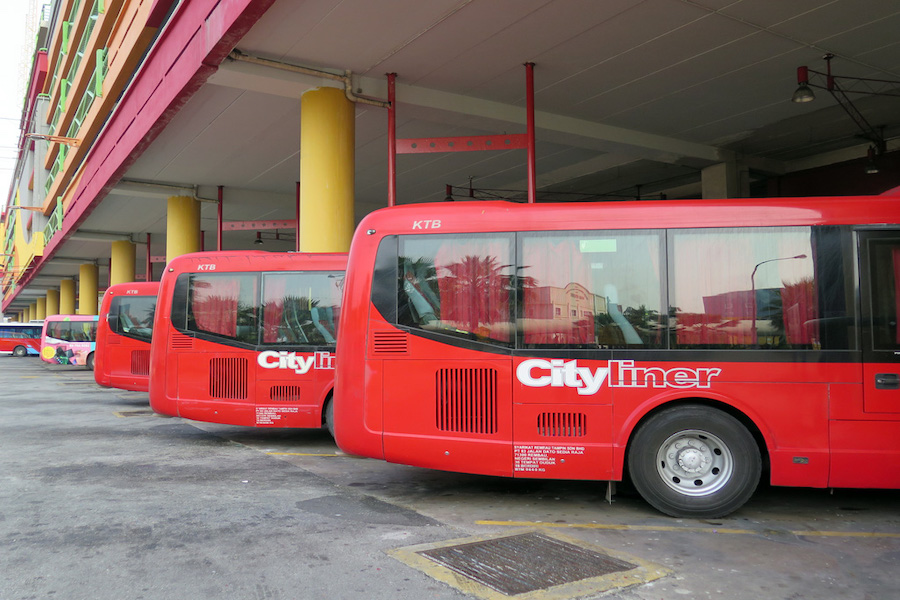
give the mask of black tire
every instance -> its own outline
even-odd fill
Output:
[[[23,346],[20,345],[15,347],[12,353],[14,357],[23,357],[27,355],[27,349]]]
[[[760,450],[751,433],[735,418],[719,410],[696,405],[669,408],[658,413],[640,425],[628,448],[628,470],[635,488],[646,501],[658,510],[673,517],[701,518],[720,518],[736,510],[752,496],[759,482],[762,468]]]
[[[333,397],[329,397],[326,401],[324,412],[324,424],[333,439],[334,439],[334,420]]]
[[[86,361],[86,366],[89,370],[93,371],[94,369],[94,353],[91,353],[87,356]]]

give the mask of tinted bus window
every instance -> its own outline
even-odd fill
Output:
[[[258,293],[258,276],[253,274],[242,274],[230,273],[221,275],[215,274],[184,274],[180,277],[187,281],[187,330],[254,345],[259,342],[257,297]]]
[[[817,349],[821,347],[817,324],[820,317],[817,290],[816,264],[810,227],[797,228],[771,228],[675,230],[670,232],[670,313],[674,320],[673,348],[728,348]]]
[[[340,272],[304,272],[266,273],[263,277],[263,304],[262,308],[263,344],[292,346],[301,345],[325,346],[335,344],[337,332],[344,275]]]
[[[515,342],[511,306],[515,296],[512,235],[489,234],[485,235],[427,236],[405,236],[399,239],[398,282],[398,323],[414,328],[510,347]]]
[[[109,314],[116,317],[111,321],[113,333],[145,341],[149,343],[152,337],[152,330],[156,301],[156,296],[119,296],[112,299]]]
[[[315,346],[333,345],[336,339],[343,282],[343,272],[318,271],[306,272],[204,274],[181,274],[177,288],[187,294],[185,301],[187,320],[182,329],[252,345]],[[260,279],[263,283],[262,298],[259,297]],[[173,309],[173,322],[177,314]]]
[[[520,234],[521,246],[518,269],[521,298],[518,321],[522,337],[520,347],[639,348],[658,348],[666,343],[662,332],[664,311],[660,269],[660,234],[653,232],[609,232],[583,231],[571,233],[536,233]]]
[[[870,272],[879,274],[879,277],[873,278],[871,288],[872,339],[873,349],[883,351],[900,351],[900,329],[897,322],[900,311],[900,246],[895,240],[872,242],[870,249]]]

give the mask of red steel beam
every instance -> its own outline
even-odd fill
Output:
[[[227,231],[252,230],[296,229],[297,225],[297,219],[290,220],[274,220],[252,221],[236,221],[224,222],[222,225],[222,230]]]
[[[526,134],[513,134],[511,135],[495,135],[421,138],[396,139],[398,154],[443,153],[454,152],[498,150],[528,149],[528,140]]]

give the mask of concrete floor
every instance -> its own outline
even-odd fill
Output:
[[[629,600],[684,598],[784,599],[805,598],[887,599],[900,597],[900,491],[761,489],[745,507],[725,520],[705,521],[666,518],[624,489],[608,505],[605,483],[515,480],[430,471],[341,455],[325,432],[238,428],[155,416],[149,409],[146,394],[99,388],[88,370],[44,364],[37,357],[0,359],[0,600],[40,599],[143,600],[194,598],[264,599],[351,598],[405,600],[509,596],[468,587],[462,577],[446,579],[395,558],[398,548],[529,530],[543,531],[659,567],[660,579],[637,580],[605,592],[541,590],[514,598],[600,597]]]

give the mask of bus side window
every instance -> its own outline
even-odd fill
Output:
[[[187,328],[192,331],[201,332],[223,337],[250,344],[257,344],[259,336],[258,326],[257,287],[257,275],[251,274],[228,273],[211,275],[205,274],[192,274],[190,278],[190,288],[188,293]]]
[[[810,227],[757,227],[696,230],[673,230],[670,236],[670,289],[671,313],[675,320],[674,347],[713,348],[812,349],[819,347],[819,300],[817,296],[816,260],[811,243]]]
[[[872,244],[870,260],[872,307],[872,328],[873,346],[875,350],[895,351],[900,349],[900,327],[898,327],[898,312],[900,312],[900,244],[892,240]]]
[[[270,273],[264,275],[262,315],[263,344],[330,346],[336,344],[337,322],[344,273],[321,271],[304,271],[302,272]]]
[[[397,324],[488,343],[509,346],[515,341],[512,314],[513,287],[512,234],[485,234],[401,236],[398,247]]]
[[[522,347],[623,348],[659,348],[663,343],[662,287],[660,283],[660,233],[645,231],[580,231],[570,233],[550,232],[521,234],[519,278],[521,302],[518,319]]]

